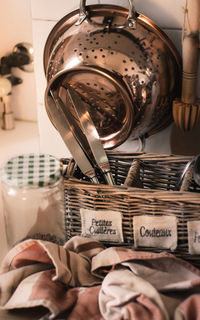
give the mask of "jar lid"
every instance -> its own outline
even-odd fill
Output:
[[[31,153],[31,154],[20,155],[9,159],[2,169],[1,174],[2,181],[3,181],[7,184],[12,186],[21,188],[29,186],[32,187],[42,187],[54,184],[61,176],[62,172],[61,162],[53,156],[46,154],[35,154]]]

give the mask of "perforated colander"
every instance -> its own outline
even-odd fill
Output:
[[[164,128],[171,121],[171,101],[179,94],[180,84],[180,58],[174,46],[165,34],[153,22],[143,15],[134,12],[133,1],[129,0],[130,10],[121,7],[110,5],[95,5],[85,7],[85,1],[81,0],[80,9],[71,13],[58,22],[51,32],[46,43],[44,53],[44,65],[47,81],[46,97],[48,96],[51,88],[59,92],[60,87],[70,86],[77,91],[88,105],[88,109],[105,148],[112,148],[121,144],[128,138],[132,139],[153,134]],[[73,113],[71,106],[65,101],[64,97],[60,97],[65,104],[68,111]]]

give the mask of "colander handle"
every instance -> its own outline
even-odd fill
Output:
[[[127,27],[134,29],[136,28],[136,20],[135,9],[133,4],[133,0],[128,0],[129,4],[129,15],[128,13],[126,24],[120,27],[128,26]],[[86,0],[80,0],[80,5],[79,18],[77,22],[76,21],[76,25],[80,25],[87,17],[86,10]]]

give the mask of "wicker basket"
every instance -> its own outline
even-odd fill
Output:
[[[99,185],[90,184],[77,168],[74,172],[74,168],[71,161],[68,165],[67,175],[65,177],[65,194],[66,216],[66,230],[67,240],[76,235],[82,235],[82,223],[80,211],[83,209],[102,211],[111,210],[115,212],[120,212],[122,216],[122,224],[123,242],[101,241],[107,246],[121,246],[148,251],[160,252],[163,248],[157,247],[144,246],[136,247],[134,240],[134,231],[133,218],[136,216],[169,216],[177,217],[177,245],[175,249],[164,249],[165,251],[169,251],[182,258],[188,260],[194,264],[200,265],[200,254],[189,254],[188,235],[188,222],[193,221],[200,221],[200,189],[193,180],[190,184],[188,191],[175,191],[177,183],[185,166],[192,158],[188,156],[165,155],[146,153],[129,153],[115,152],[109,151],[108,156],[111,168],[116,183],[115,187],[101,184]],[[140,187],[126,187],[124,183],[133,160],[139,160],[139,176]]]

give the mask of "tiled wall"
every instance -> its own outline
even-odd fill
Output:
[[[32,22],[30,6],[30,0],[7,0],[5,1],[0,1],[0,57],[11,53],[15,45],[20,42],[25,42],[32,43]],[[12,92],[11,105],[16,118],[22,120],[37,121],[36,102],[36,98],[35,77],[34,72],[30,73],[24,72],[17,68],[13,68],[12,73],[16,76],[22,79],[22,84],[13,87]]]
[[[42,151],[52,153],[58,156],[68,156],[66,148],[59,135],[50,122],[46,113],[44,105],[44,93],[46,86],[46,82],[43,67],[43,54],[45,42],[50,31],[57,21],[65,15],[75,9],[79,8],[79,0],[73,0],[69,1],[65,0],[31,0],[33,35],[33,41],[35,53],[35,68],[37,92],[38,120],[39,126],[41,147]],[[136,10],[147,16],[159,25],[173,41],[179,52],[181,52],[181,36],[184,17],[184,12],[185,0],[167,0],[163,1],[157,0],[135,0],[134,2]],[[171,126],[147,140],[145,150],[154,152],[167,153],[171,153],[170,140]],[[86,4],[101,3],[117,4],[128,7],[128,0],[98,0],[94,1],[88,0]],[[137,147],[137,143],[125,144],[119,148],[135,151]]]

